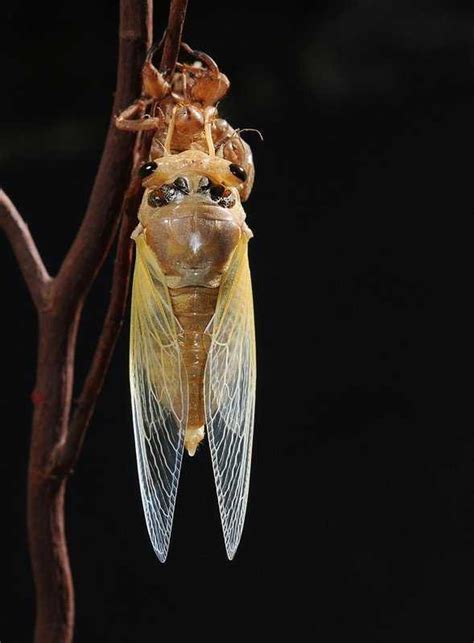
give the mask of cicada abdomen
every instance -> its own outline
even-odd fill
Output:
[[[239,543],[244,523],[248,492],[254,417],[256,370],[252,292],[247,252],[248,240],[252,235],[246,224],[240,196],[246,195],[254,178],[247,173],[252,154],[246,151],[247,169],[221,147],[217,152],[213,132],[218,112],[201,97],[209,90],[209,82],[199,89],[194,72],[188,81],[181,65],[181,83],[187,87],[188,107],[202,112],[201,129],[188,127],[188,140],[181,131],[176,133],[179,106],[175,104],[164,120],[167,130],[154,132],[162,151],[140,169],[145,191],[138,215],[139,224],[134,234],[137,249],[132,298],[130,372],[134,427],[142,498],[148,529],[155,551],[162,562],[167,557],[183,452],[193,455],[206,435],[209,443],[227,554],[232,559]],[[161,100],[170,102],[175,99],[168,93]],[[220,98],[219,91],[214,91],[214,99]],[[187,141],[188,149],[180,149]]]

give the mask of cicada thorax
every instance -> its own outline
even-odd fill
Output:
[[[140,224],[147,244],[153,252],[164,275],[179,330],[178,335],[187,376],[189,398],[185,445],[189,453],[193,454],[203,437],[205,423],[203,381],[210,340],[207,330],[215,311],[221,281],[233,254],[243,234],[249,234],[237,187],[246,176],[240,174],[241,168],[223,158],[213,157],[203,151],[193,149],[157,158],[143,167],[145,192],[139,213]]]

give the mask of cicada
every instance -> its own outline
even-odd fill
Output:
[[[226,549],[229,560],[234,557],[243,529],[248,495],[254,420],[256,376],[256,355],[252,290],[247,248],[251,234],[240,197],[249,193],[254,176],[250,148],[228,124],[218,117],[214,103],[227,91],[228,82],[208,56],[188,49],[199,58],[199,64],[181,65],[168,81],[148,62],[144,72],[144,87],[154,100],[154,115],[139,121],[119,120],[118,125],[128,129],[149,129],[150,118],[155,118],[151,160],[139,169],[145,191],[138,214],[139,223],[134,233],[136,253],[132,295],[130,350],[130,383],[139,480],[148,531],[158,559],[164,563],[168,553],[183,453],[193,456],[206,436],[209,444]]]

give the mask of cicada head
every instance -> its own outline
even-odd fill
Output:
[[[225,159],[211,156],[199,150],[188,150],[177,154],[164,156],[143,165],[140,170],[145,192],[139,216],[142,223],[146,225],[149,218],[158,214],[169,214],[170,209],[182,213],[205,210],[211,212],[219,208],[219,217],[233,217],[241,221],[246,218],[240,202],[239,187],[246,179],[245,169]]]
[[[143,180],[143,187],[148,188],[153,188],[172,183],[179,177],[186,177],[191,184],[198,183],[203,178],[208,178],[212,184],[230,188],[237,188],[247,180],[247,171],[242,167],[224,158],[213,156],[199,150],[192,149],[177,154],[167,155],[145,164],[140,168],[139,173]]]

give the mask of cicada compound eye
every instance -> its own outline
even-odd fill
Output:
[[[199,180],[198,192],[205,192],[209,191],[212,185],[212,184],[209,178],[205,176],[204,176]]]
[[[151,207],[155,208],[164,206],[176,199],[177,193],[177,189],[174,185],[163,184],[159,189],[154,189],[149,193],[148,198],[148,203]]]
[[[190,193],[190,189],[189,182],[186,177],[178,176],[175,180],[173,184],[176,188],[184,194],[186,194],[186,195]]]
[[[216,185],[210,188],[210,193],[211,199],[215,202],[221,207],[228,208],[234,207],[236,200],[234,195],[230,189],[225,187],[221,185]]]
[[[157,168],[158,167],[156,162],[152,161],[151,161],[144,164],[140,167],[138,171],[138,175],[142,178],[145,178],[151,175]]]
[[[236,177],[243,182],[246,181],[247,177],[247,173],[244,168],[234,163],[230,163],[229,168],[230,172]]]

